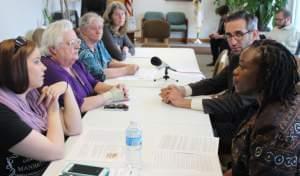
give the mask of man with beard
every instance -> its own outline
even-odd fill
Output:
[[[299,40],[299,31],[298,33],[296,29],[291,23],[291,14],[288,10],[284,9],[282,9],[278,11],[275,16],[275,26],[272,31],[268,34],[266,34],[266,36],[267,38],[275,40],[282,44],[289,49],[291,53],[295,54],[297,46],[297,44]]]

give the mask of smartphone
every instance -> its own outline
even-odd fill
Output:
[[[119,110],[124,111],[128,111],[129,108],[128,105],[122,103],[120,104],[110,104],[104,105],[104,109],[106,110],[121,111]]]
[[[71,164],[68,164],[66,168],[65,168],[63,172],[63,176],[109,176],[109,169],[107,168],[103,168],[94,166],[79,164],[73,163],[69,163]]]

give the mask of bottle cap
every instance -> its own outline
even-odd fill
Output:
[[[130,126],[133,127],[138,127],[138,123],[135,121],[130,121]]]

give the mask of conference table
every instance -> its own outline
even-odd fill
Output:
[[[162,176],[202,176],[221,176],[222,174],[217,152],[219,139],[213,136],[213,132],[208,115],[202,112],[188,109],[177,108],[162,102],[159,94],[161,88],[170,84],[184,85],[188,83],[201,80],[204,76],[199,69],[194,51],[192,49],[172,48],[136,48],[136,54],[127,58],[125,63],[133,63],[138,64],[140,68],[136,75],[107,80],[106,82],[112,84],[122,83],[127,85],[129,89],[129,101],[123,102],[129,106],[129,111],[109,111],[101,107],[88,112],[86,114],[82,120],[83,126],[83,131],[81,135],[68,138],[65,145],[65,158],[51,163],[43,175],[46,176],[54,176],[59,175],[69,162],[105,167],[109,167],[111,171],[110,176],[124,176],[131,175],[133,176],[126,164],[125,135],[125,131],[130,121],[137,121],[142,130],[143,136],[142,159],[142,168],[138,169],[141,176],[151,176],[155,175]],[[159,57],[164,62],[179,72],[175,72],[169,71],[169,76],[174,79],[164,80],[153,80],[164,76],[164,69],[159,70],[149,62],[153,56]]]

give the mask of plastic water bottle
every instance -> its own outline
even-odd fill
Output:
[[[142,131],[138,125],[138,123],[133,121],[132,120],[126,130],[126,160],[129,168],[140,169],[141,169],[142,155]]]

